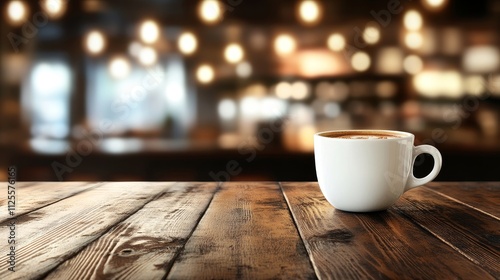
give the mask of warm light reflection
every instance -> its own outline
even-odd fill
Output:
[[[464,87],[465,91],[467,94],[479,96],[480,95],[486,91],[486,81],[483,77],[478,75],[473,75],[475,76],[470,76],[465,78],[464,81]]]
[[[111,61],[109,65],[109,69],[110,73],[113,77],[117,79],[121,79],[126,77],[130,74],[131,68],[130,62],[124,57],[116,57],[111,60]]]
[[[140,29],[140,37],[142,41],[149,44],[154,43],[159,39],[160,31],[160,29],[157,23],[151,20],[146,20],[141,24]]]
[[[291,96],[293,99],[300,100],[307,98],[309,94],[309,89],[308,85],[305,82],[299,81],[295,82],[291,85]]]
[[[274,48],[277,54],[280,55],[286,55],[290,54],[294,52],[296,48],[296,42],[294,38],[290,35],[286,34],[281,34],[275,38],[274,44]]]
[[[423,38],[421,33],[417,32],[410,32],[405,35],[405,43],[408,48],[413,49],[418,49],[422,47],[423,43]]]
[[[236,66],[236,73],[238,77],[243,78],[248,78],[252,73],[252,66],[249,62],[245,61],[240,63]]]
[[[196,37],[193,33],[189,32],[184,32],[179,36],[178,43],[178,47],[180,51],[184,54],[188,55],[193,53],[196,51],[198,43]]]
[[[198,10],[201,20],[205,22],[205,23],[212,24],[217,22],[218,21],[222,18],[222,9],[221,4],[219,1],[213,0],[201,0],[200,3],[199,10]]]
[[[490,75],[488,81],[488,86],[487,84],[488,90],[488,91],[494,94],[495,96],[500,97],[500,75]]]
[[[371,64],[371,60],[368,54],[364,52],[356,52],[351,58],[351,64],[354,70],[361,72],[365,71],[369,68]]]
[[[283,82],[278,83],[275,88],[275,92],[276,96],[282,99],[287,99],[291,97],[292,95],[292,88],[290,83],[286,82],[283,81]]]
[[[462,77],[458,71],[423,71],[418,74],[414,76],[413,83],[416,90],[423,96],[434,98],[442,96],[452,98],[459,98],[463,93]]]
[[[321,16],[321,10],[320,3],[316,1],[310,0],[307,0],[303,1],[299,4],[298,13],[300,19],[303,23],[308,24],[313,24],[318,22]]]
[[[65,13],[67,6],[67,1],[65,0],[44,0],[40,2],[42,8],[51,18],[56,19],[60,17]]]
[[[237,107],[235,101],[231,99],[224,99],[219,102],[218,107],[218,113],[220,118],[224,120],[231,120],[235,118],[237,113]]]
[[[98,54],[102,52],[105,46],[105,39],[103,34],[99,31],[92,31],[88,33],[86,37],[85,44],[87,51],[92,54]]]
[[[144,65],[147,66],[153,65],[157,60],[157,53],[153,48],[149,47],[144,47],[140,50],[139,54],[138,59],[139,57],[139,62]]]
[[[429,9],[432,10],[436,10],[440,9],[445,5],[447,1],[445,0],[423,0],[423,4]]]
[[[224,51],[224,56],[227,62],[232,63],[236,63],[240,62],[243,58],[244,57],[244,53],[243,49],[239,44],[233,43],[228,45],[227,45]]]
[[[411,10],[407,12],[406,13],[403,20],[405,28],[411,31],[415,31],[420,30],[423,24],[423,20],[421,15],[418,11],[412,10]]]
[[[384,47],[377,53],[376,66],[377,71],[381,73],[388,74],[400,74],[402,71],[403,58],[403,54],[402,50],[398,47]]]
[[[7,14],[11,23],[16,25],[21,23],[25,20],[26,20],[28,12],[28,8],[24,2],[18,1],[11,1],[7,6]]]
[[[319,77],[330,76],[342,73],[345,69],[345,63],[344,58],[327,50],[321,49],[319,50],[305,50],[298,52],[294,58],[290,63],[290,66],[296,68],[296,73],[305,78],[314,78]],[[282,64],[285,65],[286,62]]]
[[[410,55],[406,57],[403,62],[403,66],[406,72],[413,75],[419,73],[423,68],[423,62],[421,58],[419,56],[415,55]]]
[[[206,84],[212,82],[215,76],[215,73],[213,67],[207,64],[204,64],[199,66],[196,72],[196,76],[199,82]]]
[[[485,73],[497,71],[500,65],[500,55],[499,51],[497,47],[488,45],[482,46],[476,46],[468,48],[464,51],[463,60],[463,67],[466,71],[470,72],[479,73]]]
[[[369,44],[376,44],[380,39],[380,31],[379,27],[375,24],[370,24],[372,25],[367,25],[364,31],[362,36],[365,42]]]
[[[327,40],[327,45],[330,50],[335,51],[340,51],[343,49],[344,49],[346,43],[345,40],[344,36],[338,33],[334,33],[330,35]]]

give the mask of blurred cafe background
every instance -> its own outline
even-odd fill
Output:
[[[17,165],[19,180],[314,180],[313,134],[318,131],[340,129],[388,129],[409,131],[416,135],[416,144],[430,144],[440,148],[444,158],[443,168],[437,180],[500,180],[500,0],[339,0],[333,1],[269,0],[2,0],[0,35],[0,180],[6,180],[8,166]],[[415,174],[425,174],[432,166],[432,158],[417,158]]]

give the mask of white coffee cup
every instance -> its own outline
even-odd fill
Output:
[[[388,208],[395,203],[404,192],[432,181],[438,174],[442,165],[442,158],[440,153],[434,146],[426,145],[414,146],[414,135],[406,132],[386,130],[340,130],[320,132],[314,135],[314,150],[317,179],[321,190],[325,197],[336,209],[353,212],[367,212],[383,210]],[[422,178],[416,178],[413,174],[413,166],[417,155],[428,153],[434,158],[434,167],[428,175]]]

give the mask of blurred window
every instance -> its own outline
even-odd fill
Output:
[[[174,56],[148,67],[131,64],[129,73],[120,73],[119,77],[113,75],[110,65],[104,61],[92,61],[87,64],[87,115],[91,126],[95,128],[101,128],[103,120],[112,125],[109,130],[102,132],[116,134],[132,130],[137,131],[145,131],[160,130],[175,123],[179,125],[179,120],[188,109],[185,70],[184,64],[180,58]]]
[[[70,117],[69,108],[72,80],[70,68],[66,60],[59,58],[40,58],[34,60],[33,66],[24,84],[23,91],[23,107],[26,113],[27,118],[31,124],[31,133],[34,138],[66,138],[69,134],[69,119]]]

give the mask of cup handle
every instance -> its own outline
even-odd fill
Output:
[[[442,157],[439,151],[434,146],[428,145],[421,145],[419,146],[413,147],[412,167],[410,173],[408,180],[405,187],[405,192],[416,187],[423,185],[433,180],[437,176],[441,169],[442,163]],[[413,174],[413,167],[416,159],[418,155],[428,153],[433,157],[434,161],[434,166],[431,172],[426,176],[422,178],[416,178]]]

